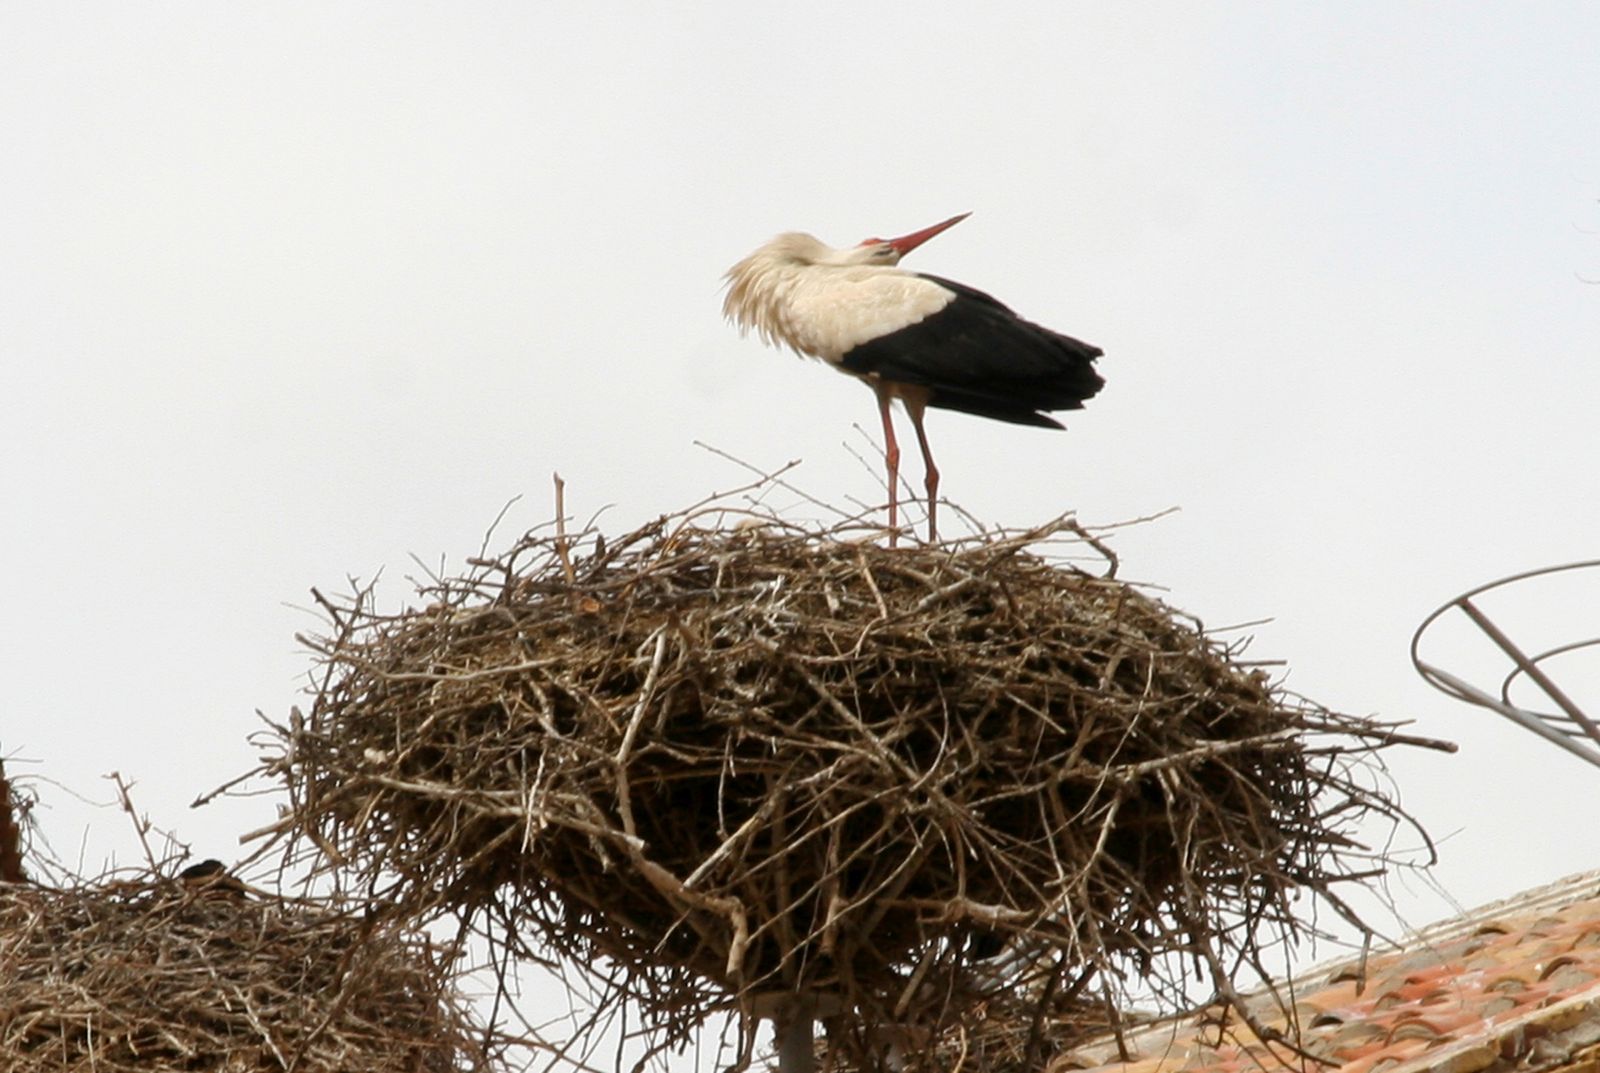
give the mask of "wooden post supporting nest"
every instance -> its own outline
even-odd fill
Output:
[[[796,995],[774,1013],[774,1031],[779,1073],[813,1073],[815,1068],[814,1023],[816,1011],[815,1001],[808,995]]]

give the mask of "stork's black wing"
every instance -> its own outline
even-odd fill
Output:
[[[874,374],[885,381],[921,385],[931,390],[929,405],[1021,424],[1062,427],[1043,412],[1080,408],[1105,382],[1092,366],[1102,349],[1025,320],[990,295],[941,277],[922,276],[954,293],[947,306],[916,323],[854,347],[839,362],[843,370],[862,376]]]

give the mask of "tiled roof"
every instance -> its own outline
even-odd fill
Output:
[[[1272,1053],[1234,1016],[1220,1038],[1214,1010],[1157,1022],[1124,1034],[1132,1061],[1119,1061],[1116,1042],[1101,1040],[1055,1059],[1049,1073],[1085,1068],[1101,1073],[1232,1073],[1302,1067],[1334,1073],[1474,1073],[1573,1067],[1574,1073],[1600,1070],[1600,872],[1589,872],[1478,910],[1418,933],[1392,952],[1349,960],[1304,973],[1283,994],[1293,996],[1301,1046],[1331,1063],[1320,1067],[1279,1047]],[[1274,995],[1259,992],[1248,1001],[1262,1024],[1287,1031],[1285,1014]]]

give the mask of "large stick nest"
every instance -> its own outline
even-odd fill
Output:
[[[1221,977],[1296,926],[1289,899],[1383,871],[1351,832],[1371,812],[1399,820],[1364,760],[1402,739],[1392,728],[1289,698],[1184,617],[1130,585],[1064,563],[1100,545],[1067,520],[1036,530],[891,551],[852,531],[804,532],[763,515],[736,526],[708,509],[662,519],[613,542],[535,532],[461,576],[422,584],[418,607],[382,615],[367,588],[325,606],[330,634],[312,641],[323,663],[311,711],[278,728],[266,766],[285,780],[294,804],[281,825],[404,911],[487,919],[545,953],[608,976],[679,1040],[717,1004],[770,1013],[774,996],[806,995],[858,1026],[933,1020],[1008,985],[1059,1003],[1127,970],[1149,973],[1180,952]]]
[[[317,906],[248,895],[225,875],[195,883],[152,876],[58,889],[0,884],[0,1066],[13,1073],[73,1070],[126,1073],[160,1070],[316,1073],[357,1069],[453,1073],[483,1065],[473,1054],[475,1031],[448,980],[454,977],[446,957],[418,935],[374,929],[363,919]]]

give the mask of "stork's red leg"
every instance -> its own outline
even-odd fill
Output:
[[[892,396],[882,385],[874,385],[885,437],[885,457],[887,469],[889,546],[896,547],[898,535],[897,500],[898,466],[900,454],[892,423],[891,412]]]
[[[925,488],[927,493],[929,538],[930,542],[937,542],[936,510],[938,489],[940,474],[934,462],[923,424],[925,402],[907,399],[906,406],[916,432],[925,466]]]

